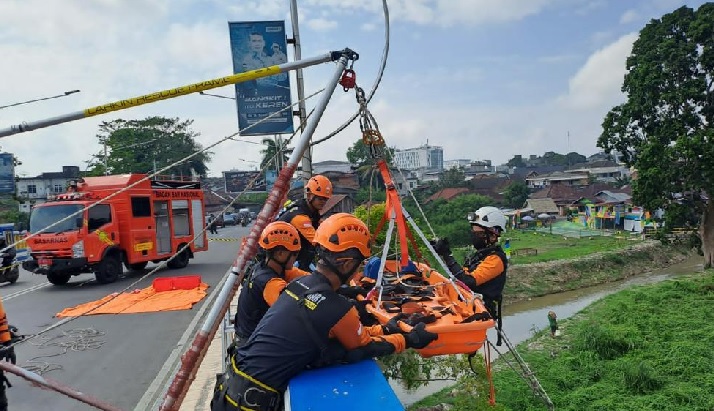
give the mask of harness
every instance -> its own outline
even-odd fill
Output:
[[[475,269],[486,257],[495,254],[502,260],[504,268],[504,272],[496,278],[487,283],[486,286],[479,290],[483,297],[486,307],[489,312],[497,322],[498,329],[502,331],[502,292],[505,285],[508,262],[507,257],[499,245],[494,245],[472,253],[466,259],[464,265],[471,271]],[[502,343],[501,333],[498,333],[496,345],[500,346]]]

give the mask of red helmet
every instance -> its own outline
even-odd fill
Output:
[[[281,246],[291,252],[296,252],[300,250],[300,241],[299,234],[296,228],[287,222],[281,221],[276,221],[267,225],[261,234],[259,241],[259,245],[264,249],[269,250]]]
[[[306,193],[311,194],[329,199],[332,195],[332,184],[328,178],[324,176],[320,175],[315,175],[309,179],[305,187]]]
[[[366,224],[356,217],[347,213],[338,213],[329,217],[322,222],[316,230],[314,240],[315,244],[319,244],[324,250],[337,254],[344,252],[351,249],[357,249],[364,258],[368,258],[371,254],[370,246],[371,244],[371,236]]]

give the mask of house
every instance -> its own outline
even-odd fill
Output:
[[[35,177],[19,177],[17,180],[17,188],[16,195],[19,201],[19,212],[29,212],[31,208],[34,204],[40,204],[46,202],[49,196],[65,192],[69,182],[80,177],[80,168],[77,166],[63,166],[61,172],[45,172]]]
[[[449,201],[458,196],[469,193],[469,189],[464,187],[457,188],[445,188],[435,193],[426,199],[424,203],[427,203],[441,199]]]
[[[409,195],[409,190],[413,190],[419,187],[419,180],[416,172],[409,170],[391,170],[392,179],[400,196],[405,196]]]
[[[542,199],[527,199],[521,212],[523,213],[532,211],[535,216],[542,214],[547,214],[553,216],[559,215],[559,209],[553,200],[549,198],[544,198]]]
[[[586,173],[572,173],[560,171],[550,173],[544,174],[539,174],[535,172],[530,173],[526,178],[526,183],[529,189],[536,189],[554,185],[585,186],[589,184],[589,175]]]
[[[608,184],[602,183],[594,183],[590,185],[582,187],[563,185],[555,185],[546,187],[533,193],[528,197],[531,199],[538,199],[549,198],[553,200],[558,207],[561,215],[566,215],[571,205],[583,198],[588,199],[591,203],[603,202],[596,198],[596,194],[606,191],[613,193],[619,193],[627,195],[631,195],[631,189],[628,187],[617,189]]]
[[[472,193],[486,196],[492,199],[496,202],[502,202],[504,198],[503,193],[509,185],[515,182],[508,176],[480,174],[473,177],[467,182]]]
[[[350,162],[331,160],[319,162],[312,162],[312,171],[313,175],[320,174],[331,171],[335,171],[343,173],[349,173],[353,171],[353,166]]]
[[[597,161],[583,164],[578,164],[565,171],[566,173],[579,174],[588,174],[597,181],[613,183],[617,181],[630,176],[630,170],[625,166],[612,161]]]

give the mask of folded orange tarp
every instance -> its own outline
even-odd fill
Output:
[[[193,305],[203,299],[207,295],[206,291],[209,286],[202,281],[198,287],[191,289],[178,289],[163,291],[157,291],[153,286],[127,293],[115,293],[98,300],[67,308],[55,315],[57,317],[70,317],[86,315],[113,314],[125,314],[180,310],[191,309]]]

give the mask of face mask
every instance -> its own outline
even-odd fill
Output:
[[[470,235],[472,244],[476,249],[482,249],[488,246],[488,234],[485,232],[477,232],[471,231]]]

